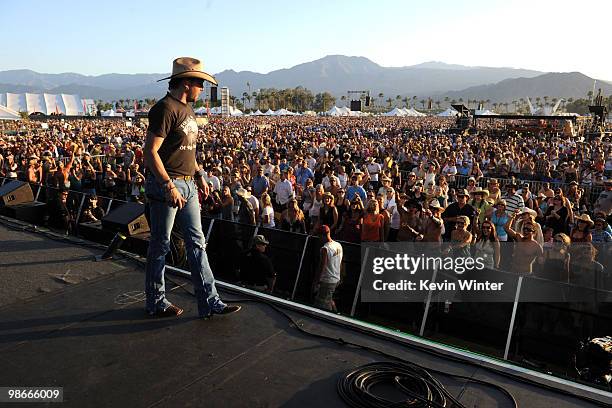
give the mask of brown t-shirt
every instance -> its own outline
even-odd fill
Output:
[[[181,102],[168,94],[151,108],[148,115],[149,123],[148,131],[155,135],[164,139],[158,152],[166,171],[170,177],[182,176],[193,176],[196,171],[195,163],[198,129],[195,115],[191,106]]]

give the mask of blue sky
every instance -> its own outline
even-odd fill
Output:
[[[94,75],[105,73],[170,72],[172,59],[178,56],[196,56],[204,61],[206,70],[213,73],[228,69],[267,72],[320,58],[330,54],[364,56],[383,66],[405,66],[433,60],[468,65],[521,67],[546,71],[579,71],[598,78],[612,80],[612,60],[608,49],[589,39],[598,36],[611,40],[607,28],[612,11],[612,1],[526,0],[456,0],[410,1],[388,0],[371,1],[319,0],[293,2],[289,0],[235,1],[204,0],[99,2],[56,0],[4,0],[0,20],[0,34],[4,40],[0,52],[0,70],[27,68],[46,73],[75,72]]]

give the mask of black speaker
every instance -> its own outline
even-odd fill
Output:
[[[0,213],[8,217],[32,224],[43,225],[46,212],[47,203],[33,201],[31,202],[8,206],[0,209]]]
[[[103,229],[120,232],[130,236],[151,231],[150,230],[149,225],[146,219],[144,212],[145,207],[144,204],[128,202],[110,212],[101,220]]]
[[[370,96],[366,96],[365,101],[365,106],[368,107],[370,106]]]
[[[21,181],[14,180],[4,184],[4,185],[0,187],[0,207],[11,206],[33,202],[34,198],[32,190],[29,184]]]
[[[362,109],[362,101],[360,100],[351,100],[350,105],[351,112],[352,111],[361,111]]]
[[[210,98],[211,102],[216,102],[217,100],[217,91],[218,87],[214,86],[210,88]]]

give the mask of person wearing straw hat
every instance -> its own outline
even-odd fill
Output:
[[[594,225],[594,223],[588,214],[584,213],[579,216],[575,218],[576,223],[575,227],[571,230],[570,234],[570,238],[572,243],[579,242],[592,242],[592,235],[590,230]]]
[[[534,210],[527,207],[523,207],[522,209],[518,210],[518,215],[519,217],[516,223],[516,230],[522,233],[524,226],[529,225],[533,226],[534,232],[534,238],[542,247],[544,244],[544,238],[542,229],[539,223],[536,222],[537,212]]]
[[[485,218],[490,218],[493,208],[487,200],[489,195],[489,191],[480,187],[477,187],[470,192],[472,199],[467,202],[478,212],[478,225],[482,224]]]
[[[205,238],[202,230],[198,188],[206,198],[209,188],[204,179],[204,173],[196,163],[196,148],[198,129],[191,103],[197,101],[206,81],[217,85],[216,79],[204,71],[203,63],[196,58],[182,57],[174,60],[172,74],[162,80],[169,79],[168,93],[153,106],[148,114],[149,124],[143,151],[147,175],[145,190],[150,206],[150,221],[151,233],[145,270],[146,313],[150,316],[180,316],[184,310],[166,300],[164,276],[166,255],[170,249],[170,235],[176,218],[179,222],[183,231],[189,265],[197,302],[199,316],[205,318],[237,312],[241,307],[237,305],[227,305],[220,299],[215,286],[215,280],[207,258]]]

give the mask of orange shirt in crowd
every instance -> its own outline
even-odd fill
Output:
[[[380,232],[384,225],[384,216],[381,214],[367,214],[363,219],[362,233],[361,236],[362,241],[380,241],[381,234]]]

